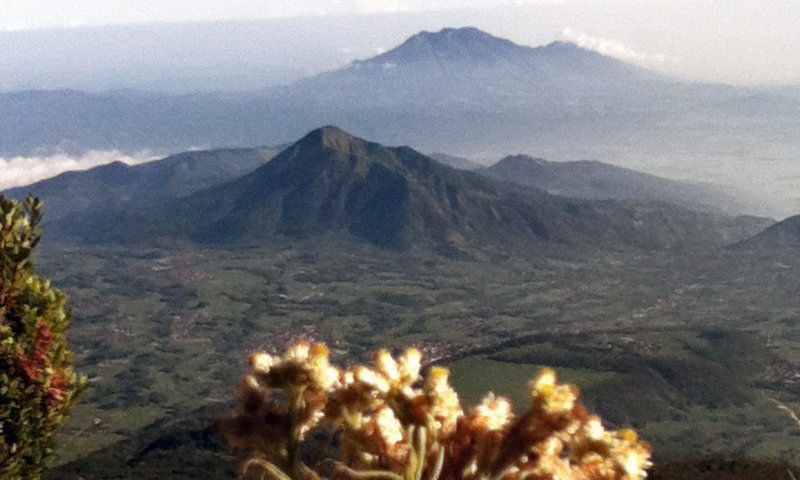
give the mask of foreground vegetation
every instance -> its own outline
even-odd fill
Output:
[[[250,449],[255,455],[244,464],[242,477],[278,480],[318,480],[331,477],[346,480],[382,479],[386,480],[493,479],[504,480],[640,480],[646,478],[650,449],[632,430],[607,431],[599,417],[590,414],[579,400],[576,386],[557,384],[554,371],[545,368],[528,385],[527,411],[515,416],[508,400],[490,393],[474,408],[465,412],[449,381],[449,370],[440,366],[421,373],[422,353],[412,347],[396,358],[386,350],[377,351],[371,367],[360,365],[345,369],[331,365],[327,346],[301,341],[291,346],[281,358],[261,352],[250,355],[248,375],[240,383],[237,412],[218,424],[232,444]],[[340,445],[340,454],[327,457],[326,444],[312,439],[326,434]],[[302,450],[307,444],[316,444],[309,453]],[[326,474],[323,470],[326,462],[332,462]]]
[[[74,373],[72,366],[72,355],[66,340],[66,331],[70,323],[70,316],[65,307],[66,297],[62,292],[52,289],[48,281],[34,275],[32,254],[41,237],[38,226],[41,215],[41,204],[38,199],[28,198],[23,205],[0,196],[0,480],[36,480],[40,477],[53,451],[53,434],[66,422],[66,416],[83,384],[83,380]]]

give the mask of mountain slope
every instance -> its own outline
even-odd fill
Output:
[[[580,98],[592,94],[606,96],[628,95],[646,85],[668,83],[667,77],[568,43],[558,42],[536,48],[519,45],[472,27],[460,28],[447,28],[437,32],[419,32],[394,49],[369,59],[354,62],[346,67],[298,82],[282,90],[283,94],[294,101],[311,99],[315,104],[331,104],[345,101],[363,105],[425,105],[455,102],[463,106],[490,105],[497,102],[520,102],[540,104],[560,100]]]
[[[482,170],[485,174],[499,179],[542,189],[554,194],[591,199],[636,199],[662,201],[694,209],[721,213],[734,214],[746,208],[744,204],[731,195],[726,193],[723,188],[715,185],[675,181],[596,161],[553,162],[524,155],[515,155],[503,158],[493,165]]]
[[[469,159],[442,153],[433,153],[428,155],[431,158],[447,166],[462,170],[477,170],[485,167],[484,165]]]
[[[184,197],[195,192],[249,173],[268,161],[275,155],[276,151],[270,148],[232,149],[184,152],[159,160],[132,166],[119,162],[103,165],[84,171],[72,171],[26,186],[7,190],[2,194],[19,199],[29,194],[40,197],[47,206],[47,222],[83,211],[102,209],[110,210],[123,208],[126,204],[134,204],[140,207],[169,199]]]
[[[665,77],[567,42],[555,42],[539,47],[523,46],[472,27],[446,28],[436,32],[423,31],[411,37],[394,49],[369,59],[355,62],[350,66],[335,73],[353,75],[378,74],[382,76],[399,76],[412,70],[417,74],[421,73],[436,77],[447,77],[451,79],[460,73],[477,69],[491,70],[498,75],[525,74],[525,78],[516,79],[530,83],[575,81],[579,80],[587,84],[600,83],[613,78],[627,82],[665,80]]]
[[[788,250],[800,251],[800,215],[796,215],[774,224],[751,238],[743,241],[736,246],[737,248],[756,251],[769,251],[784,252]]]
[[[537,190],[498,182],[479,174],[451,169],[407,147],[389,147],[359,139],[335,127],[324,127],[313,131],[249,175],[175,201],[152,212],[134,211],[66,219],[59,227],[63,234],[86,241],[134,241],[166,236],[213,243],[262,242],[272,236],[307,237],[325,234],[343,235],[383,247],[463,248],[468,246],[507,245],[607,248],[674,248],[691,245],[722,245],[752,233],[752,226],[738,219],[692,211],[665,204],[637,202],[594,201],[565,198]]]

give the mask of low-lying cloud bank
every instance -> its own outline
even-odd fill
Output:
[[[80,156],[73,156],[65,154],[55,154],[44,156],[21,156],[5,158],[0,157],[0,191],[14,187],[27,185],[57,175],[66,171],[83,170],[117,161],[121,161],[128,164],[137,164],[160,158],[148,152],[140,152],[133,154],[128,154],[115,150],[91,150]]]

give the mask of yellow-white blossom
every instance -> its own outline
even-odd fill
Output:
[[[494,431],[503,429],[510,422],[512,415],[510,402],[506,399],[501,397],[496,397],[493,393],[489,393],[480,405],[476,407],[474,411],[476,418],[476,422],[484,426],[489,431]]]
[[[249,359],[249,363],[251,368],[254,372],[267,373],[280,359],[263,352],[259,352],[251,355]]]
[[[422,354],[417,348],[411,348],[404,352],[400,359],[399,366],[399,371],[404,383],[411,384],[417,381],[419,377],[422,361]]]
[[[390,385],[388,381],[382,376],[377,373],[373,370],[362,366],[356,369],[354,375],[356,382],[359,382],[380,392],[385,393],[389,391]]]
[[[391,446],[401,442],[404,440],[404,431],[402,425],[395,415],[392,409],[388,407],[382,407],[377,413],[375,419],[379,434],[387,445]]]
[[[397,362],[387,350],[381,350],[376,354],[375,361],[376,368],[389,382],[397,382],[400,378],[400,374]]]
[[[342,371],[330,363],[327,346],[298,342],[281,357],[259,352],[250,356],[250,371],[241,382],[237,415],[220,422],[220,428],[234,445],[252,448],[255,456],[244,469],[258,468],[266,479],[326,480],[303,463],[297,450],[309,432],[323,425],[340,429],[339,441],[341,448],[336,480],[360,480],[368,476],[387,479],[462,480],[643,480],[650,465],[650,447],[631,430],[612,431],[605,429],[599,417],[589,415],[579,401],[576,387],[559,384],[554,371],[545,368],[530,382],[529,411],[514,416],[509,400],[490,394],[466,416],[445,368],[432,367],[421,380],[422,354],[416,349],[408,349],[397,359],[386,350],[376,352],[372,367],[358,366]]]

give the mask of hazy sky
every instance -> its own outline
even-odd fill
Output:
[[[418,30],[473,25],[523,44],[536,45],[559,39],[572,41],[607,54],[687,78],[740,84],[800,84],[800,0],[328,0],[68,0],[0,0],[0,64],[20,74],[11,80],[0,78],[0,88],[17,88],[29,81],[31,88],[66,87],[73,77],[79,89],[81,75],[92,76],[99,83],[109,71],[119,73],[128,65],[154,68],[248,63],[273,69],[276,81],[293,77],[282,69],[299,74],[319,71],[393,46]],[[153,30],[129,29],[91,29],[92,25],[184,23],[180,25],[164,25]],[[225,26],[193,23],[226,21]],[[264,23],[253,20],[272,19]]]

